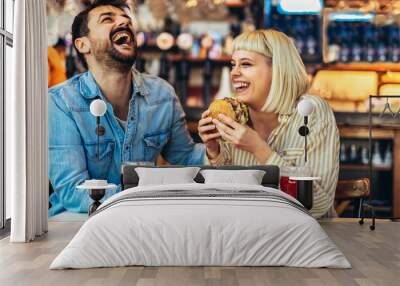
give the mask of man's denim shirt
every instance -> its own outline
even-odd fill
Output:
[[[120,185],[120,174],[121,164],[126,161],[149,161],[154,162],[160,153],[170,164],[191,165],[203,164],[205,152],[204,144],[194,144],[187,130],[182,107],[171,85],[158,77],[142,74],[133,69],[133,93],[130,99],[126,130],[121,127],[114,114],[111,104],[106,101],[107,109],[105,115],[101,117],[101,123],[105,128],[105,135],[100,137],[100,143],[99,160],[97,156],[96,118],[90,113],[90,104],[95,99],[105,99],[100,90],[91,72],[87,72],[76,76],[62,84],[49,90],[49,176],[55,192],[50,195],[51,208],[48,215],[54,215],[65,210],[76,212],[86,212],[92,201],[89,197],[87,191],[76,190],[76,186],[82,183],[87,179],[105,179],[109,182]],[[105,198],[121,190],[107,190]]]

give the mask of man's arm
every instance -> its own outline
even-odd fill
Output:
[[[80,191],[76,190],[76,186],[82,183],[90,177],[87,169],[86,158],[81,137],[75,122],[66,106],[61,99],[59,94],[53,94],[49,92],[49,102],[48,107],[49,117],[49,177],[55,192],[64,209],[74,212],[87,212],[89,206],[92,202],[87,191]],[[105,197],[107,197],[115,193],[108,190]]]
[[[162,152],[163,157],[171,164],[186,165],[204,165],[205,148],[203,144],[195,144],[192,139],[187,129],[186,121],[184,112],[179,100],[174,91],[172,91],[174,96],[173,109],[173,118],[172,127],[170,135],[170,139],[165,147]]]

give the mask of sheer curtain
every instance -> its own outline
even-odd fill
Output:
[[[48,224],[47,220],[48,198],[48,165],[47,160],[48,156],[47,127],[47,40],[45,0],[17,0],[15,4],[14,33],[14,45],[13,54],[15,63],[13,73],[12,94],[6,98],[6,187],[10,188],[12,205],[11,214],[11,233],[10,242],[28,242],[47,231]]]

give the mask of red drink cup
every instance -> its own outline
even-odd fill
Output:
[[[287,189],[286,193],[290,195],[295,198],[297,198],[297,181],[291,180],[289,178],[288,182]]]
[[[281,176],[280,179],[280,190],[296,198],[297,194],[297,182],[295,181],[289,180],[289,176]]]
[[[285,192],[286,194],[287,192],[288,186],[289,176],[281,176],[280,179],[280,187],[281,191]]]

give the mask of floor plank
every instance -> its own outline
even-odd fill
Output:
[[[206,286],[226,285],[231,286],[299,285],[310,286],[328,285],[381,286],[399,285],[397,275],[400,271],[400,222],[379,221],[375,231],[370,231],[368,224],[361,226],[354,220],[338,220],[334,221],[321,222],[322,226],[331,238],[344,253],[352,264],[353,269],[314,269],[278,267],[127,267],[75,270],[64,270],[50,271],[48,267],[57,254],[63,249],[82,225],[82,221],[50,221],[49,226],[49,233],[29,244],[9,243],[8,238],[0,240],[0,285],[4,286],[29,285],[64,285],[68,286],[77,285],[125,285],[148,286],[179,286],[183,285]]]

